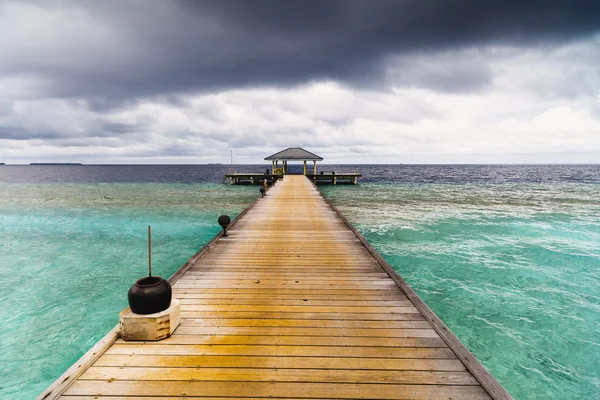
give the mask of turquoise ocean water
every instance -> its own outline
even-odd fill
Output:
[[[560,183],[443,184],[429,183],[366,183],[356,187],[324,187],[323,191],[475,355],[516,399],[600,399],[600,184]]]
[[[321,188],[516,399],[600,399],[600,189],[600,166],[346,166],[330,166],[338,171],[359,169],[364,175],[359,186],[325,186]],[[153,271],[167,278],[217,232],[216,218],[223,213],[235,216],[258,196],[257,188],[222,184],[222,176],[229,168],[217,166],[78,166],[69,167],[0,167],[0,317],[3,322],[0,332],[0,399],[33,399],[118,322],[118,312],[126,306],[126,294],[130,285],[146,272],[146,225],[153,225]],[[245,170],[262,170],[255,166]]]
[[[257,197],[257,188],[237,187],[215,183],[184,184],[178,183],[0,183],[0,294],[0,319],[2,323],[0,334],[0,361],[2,372],[0,380],[0,399],[33,399],[102,337],[118,322],[118,313],[126,306],[128,288],[147,272],[147,225],[151,225],[153,234],[153,274],[169,277],[220,229],[216,221],[220,214],[226,213],[234,217]]]

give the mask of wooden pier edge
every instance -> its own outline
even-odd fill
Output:
[[[464,345],[418,295],[412,288],[393,268],[362,235],[353,225],[319,189],[309,178],[311,183],[328,204],[355,235],[366,249],[371,254],[390,277],[429,322],[438,334],[489,394],[494,400],[515,400],[468,349]]]
[[[37,400],[53,400],[57,399],[98,359],[119,339],[119,323],[101,339],[60,376],[46,389],[37,397]],[[223,236],[222,230],[202,247],[171,276],[168,280],[172,285],[180,279],[186,271],[214,245],[217,240]],[[232,221],[228,229],[231,229],[239,220],[244,215],[260,201],[261,197],[259,197],[236,216]]]
[[[37,398],[37,400],[51,400],[56,399],[66,391],[72,383],[100,357],[119,337],[119,326],[118,324],[113,328],[77,361],[46,389]]]

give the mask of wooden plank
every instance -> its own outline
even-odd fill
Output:
[[[427,348],[393,347],[317,346],[291,346],[247,345],[170,345],[159,343],[153,344],[137,343],[115,344],[107,350],[105,354],[124,354],[135,355],[142,354],[165,355],[217,355],[270,356],[293,357],[297,356],[326,357],[348,357],[353,358],[360,357],[383,358],[431,358],[454,359],[456,355],[448,348]]]
[[[192,355],[186,356],[152,355],[137,354],[134,358],[130,355],[110,354],[104,354],[94,365],[98,366],[121,367],[180,367],[201,368],[205,367],[216,368],[270,368],[281,369],[285,368],[306,369],[340,369],[363,370],[409,370],[454,371],[466,371],[464,365],[457,359],[421,359],[367,358],[335,357],[288,357],[254,356],[250,357],[242,356],[202,356]]]
[[[445,342],[438,337],[395,337],[391,338],[385,337],[367,337],[353,336],[349,337],[331,336],[287,336],[267,335],[263,336],[257,335],[234,335],[228,336],[185,334],[175,335],[160,342],[165,345],[180,345],[184,344],[203,345],[253,345],[286,346],[313,346],[348,347],[399,347],[422,348],[447,348]],[[131,343],[119,340],[118,344]],[[140,344],[149,344],[149,342],[134,342]]]
[[[382,289],[378,288],[366,289],[340,289],[332,288],[324,290],[311,290],[292,288],[294,287],[285,288],[271,289],[262,287],[240,288],[179,288],[173,288],[174,292],[181,293],[225,294],[232,295],[252,294],[257,297],[268,296],[295,296],[299,297],[306,296],[328,296],[335,295],[350,296],[354,295],[358,297],[361,296],[394,296],[403,295],[403,293],[399,293],[397,289],[391,288]]]
[[[423,316],[419,312],[408,313],[410,312],[393,314],[387,313],[380,314],[374,313],[331,313],[319,312],[315,313],[303,312],[291,312],[287,313],[277,312],[243,312],[235,311],[227,312],[223,311],[217,312],[188,312],[182,311],[182,318],[216,318],[239,319],[246,319],[255,318],[259,319],[280,318],[286,319],[339,320],[354,320],[391,321],[414,320],[424,320]]]
[[[311,398],[366,399],[411,399],[415,400],[448,399],[478,400],[490,398],[481,386],[426,385],[372,384],[313,383],[309,382],[296,383],[280,382],[205,382],[183,381],[111,381],[108,385],[106,381],[97,381],[78,380],[65,394],[83,396],[89,395],[102,396],[187,396],[220,397],[275,397],[292,398],[296,397]]]
[[[240,272],[223,272],[217,273],[213,272],[205,273],[190,273],[186,274],[186,278],[190,281],[207,280],[217,281],[232,280],[240,280],[243,278],[253,281],[257,280],[264,281],[271,279],[279,281],[289,280],[298,281],[351,281],[358,281],[362,282],[366,280],[371,281],[380,281],[386,279],[378,273],[367,274],[363,273],[354,274],[344,273],[344,276],[339,276],[339,272],[336,276],[326,273],[321,274],[314,272],[309,274],[307,273],[302,274],[296,273],[277,274],[273,273],[254,273],[250,271]]]
[[[399,306],[403,307],[412,306],[411,302],[407,300],[385,300],[381,301],[375,300],[364,301],[344,300],[327,300],[289,299],[273,298],[269,299],[257,298],[229,298],[219,299],[191,298],[182,296],[181,304],[186,305],[201,305],[205,306],[214,305],[229,305],[227,306],[240,305],[248,306],[253,305],[272,305],[276,304],[282,306],[318,306],[335,307],[336,305],[346,307],[390,307]]]
[[[259,285],[261,289],[271,290],[276,289],[282,290],[293,289],[318,290],[341,289],[345,290],[366,289],[394,288],[394,282],[390,281],[384,282],[373,281],[355,282],[328,282],[274,281],[267,282],[250,280],[252,281],[236,281],[214,282],[179,282],[173,286],[177,289],[188,288],[245,288],[255,288]]]
[[[374,307],[362,306],[357,307],[339,306],[335,307],[306,305],[283,306],[269,305],[245,305],[241,304],[223,305],[209,305],[187,304],[184,308],[186,313],[203,312],[265,312],[288,313],[366,313],[386,314],[417,313],[415,306],[400,306],[396,307],[388,306],[378,306]]]
[[[93,396],[61,396],[61,399],[66,400],[97,400],[101,399],[114,400],[139,400],[142,398],[138,396],[107,396],[95,395]],[[182,397],[172,396],[160,396],[159,399],[164,400],[212,400],[235,399],[239,399],[239,397],[202,397],[186,396]],[[290,400],[290,398],[281,398],[267,397],[269,398],[252,397],[251,400]],[[304,399],[296,398],[293,400],[327,400],[325,399]]]
[[[337,320],[283,319],[276,318],[268,319],[195,319],[189,318],[182,321],[181,326],[201,326],[205,327],[212,326],[219,327],[223,326],[236,327],[313,327],[325,328],[327,327],[348,328],[361,328],[365,329],[372,328],[386,328],[391,329],[414,328],[420,328],[425,329],[431,327],[426,320],[393,321]]]
[[[379,280],[384,279],[377,273],[368,274],[363,272],[357,273],[343,272],[345,273],[337,273],[335,277],[329,273],[320,273],[315,271],[308,273],[276,273],[244,271],[236,271],[234,272],[219,272],[193,273],[185,274],[188,279],[200,280],[204,279],[221,280],[228,280],[245,278],[253,281],[258,280],[264,281],[270,279],[283,280],[316,281],[330,280],[333,281],[350,281]],[[345,276],[340,276],[342,274]]]
[[[226,287],[230,285],[243,285],[247,284],[253,287],[258,284],[262,286],[283,286],[290,285],[293,287],[304,285],[325,285],[329,287],[346,286],[356,287],[385,286],[392,286],[393,282],[388,279],[372,279],[368,280],[352,279],[338,279],[332,280],[327,278],[323,279],[313,278],[315,279],[303,279],[299,278],[285,279],[259,279],[246,277],[245,279],[237,279],[233,278],[217,279],[208,278],[194,279],[182,279],[176,284],[179,286],[186,284],[192,284],[196,285],[200,284],[210,286]]]
[[[61,399],[66,400],[97,400],[101,399],[114,400],[139,400],[142,398],[138,396],[107,396],[95,395],[93,396],[61,396]],[[235,399],[240,397],[200,397],[186,396],[182,397],[170,396],[160,396],[159,398],[162,400],[212,400]],[[264,398],[252,397],[252,400],[290,400],[290,398],[276,398],[272,397]],[[327,400],[325,399],[300,399],[298,398],[294,400]]]
[[[262,381],[293,382],[369,383],[425,384],[444,385],[479,385],[478,381],[468,372],[441,371],[351,370],[345,369],[339,370],[325,369],[270,369],[248,368],[184,368],[104,367],[91,367],[81,376],[80,380],[141,381],[246,381],[258,382]]]
[[[343,294],[333,294],[328,292],[298,293],[272,293],[268,291],[250,293],[239,291],[234,292],[206,293],[206,291],[201,289],[184,289],[180,290],[173,290],[174,295],[188,299],[194,298],[201,299],[248,299],[273,300],[277,299],[284,300],[288,299],[295,300],[302,300],[345,301],[382,301],[403,300],[407,299],[405,295],[398,291],[390,291],[384,292],[380,291],[372,292],[372,294],[355,294],[351,293]]]
[[[353,328],[349,328],[293,327],[210,327],[188,326],[181,326],[177,331],[177,335],[225,335],[229,336],[234,335],[253,336],[301,336],[305,337],[310,336],[314,337],[321,336],[346,337],[366,337],[405,338],[410,337],[414,338],[418,337],[425,338],[439,338],[438,334],[432,328],[424,329],[407,328],[401,329],[383,329],[371,328],[367,329]]]

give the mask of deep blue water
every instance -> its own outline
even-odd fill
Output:
[[[546,183],[557,182],[600,183],[600,165],[336,165],[318,164],[319,171],[353,171],[357,169],[363,174],[360,183],[491,183]],[[57,182],[110,183],[215,183],[225,182],[222,176],[235,170],[239,172],[262,172],[271,165],[262,165],[94,165],[72,166],[0,166],[0,182],[41,183]],[[289,164],[290,173],[302,173],[302,164]]]

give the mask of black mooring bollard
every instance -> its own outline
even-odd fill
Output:
[[[265,195],[265,190],[264,188],[260,188],[259,190],[261,194],[261,197],[264,197]]]
[[[229,216],[225,215],[221,215],[218,219],[218,221],[219,225],[223,228],[224,234],[223,232],[223,236],[228,236],[227,233],[227,229],[230,224],[231,220]]]

